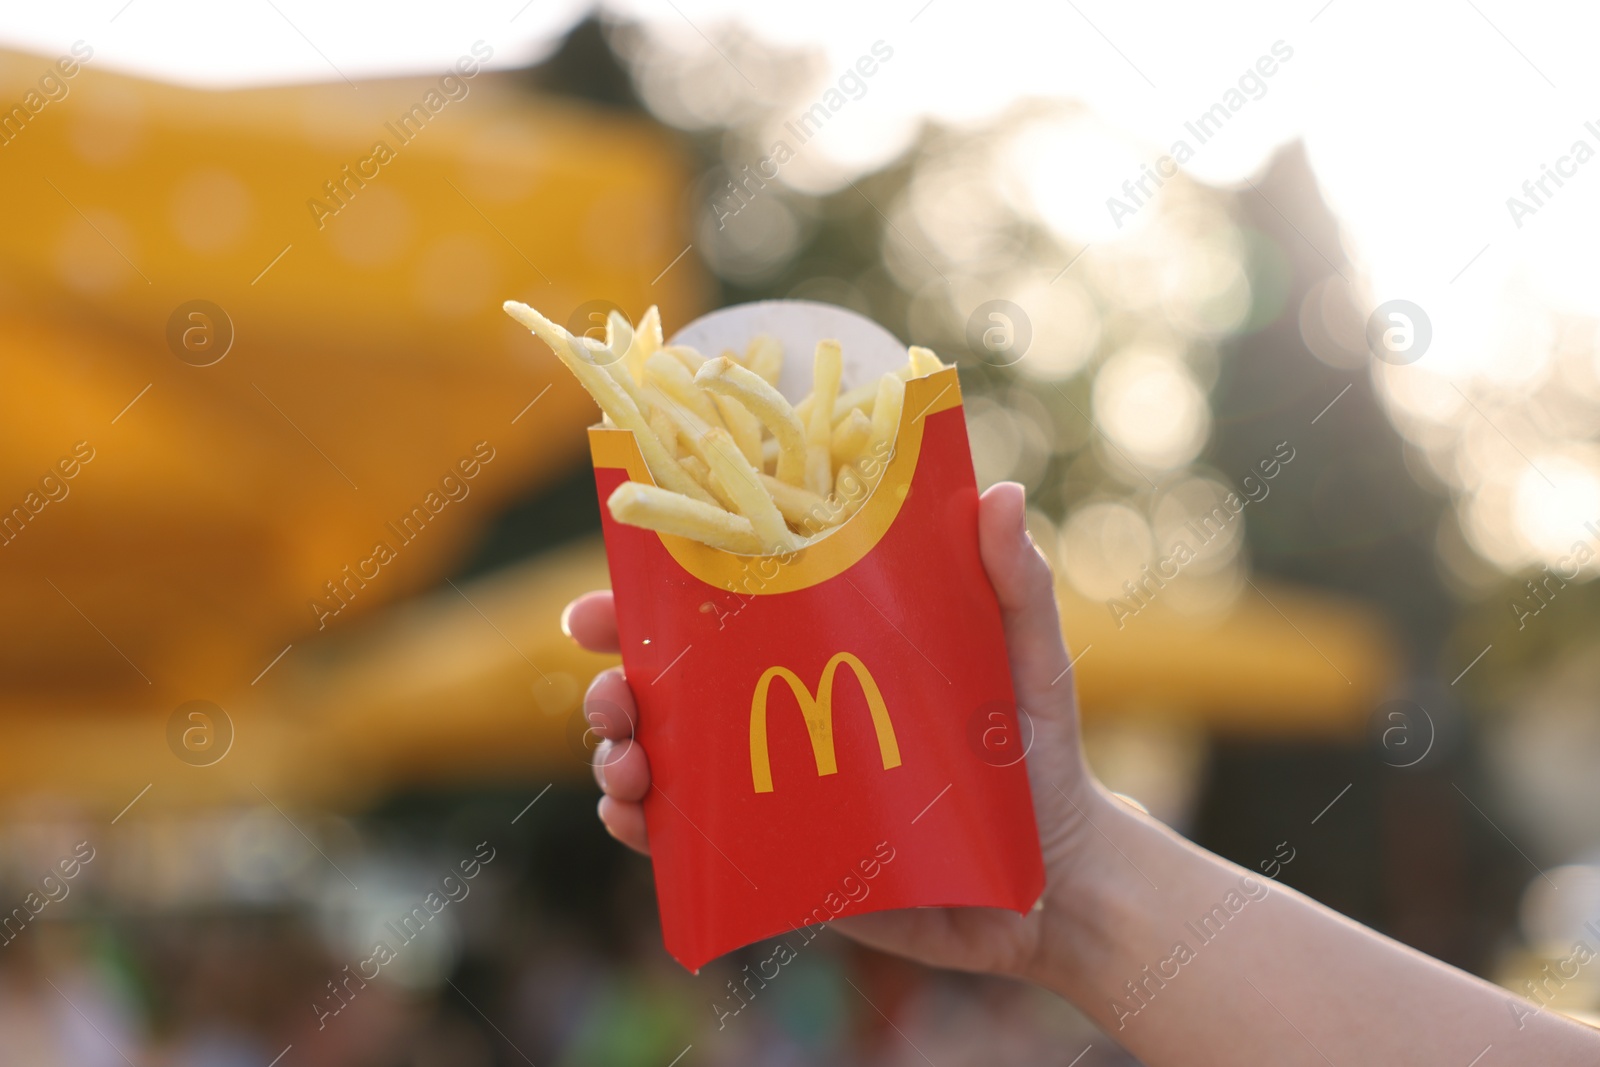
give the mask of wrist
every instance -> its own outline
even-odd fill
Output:
[[[1088,776],[1069,799],[1076,814],[1069,847],[1061,848],[1053,860],[1047,851],[1047,886],[1042,902],[1040,945],[1024,977],[1080,1005],[1099,988],[1096,976],[1104,977],[1106,966],[1119,951],[1126,929],[1154,911],[1156,888],[1140,870],[1129,852],[1138,848],[1133,839],[1141,836],[1149,819]]]

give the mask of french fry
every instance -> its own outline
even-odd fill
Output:
[[[758,418],[735,399],[722,395],[712,394],[723,423],[748,462],[758,470],[763,469],[764,461],[762,446],[762,424]]]
[[[716,479],[728,495],[734,498],[735,510],[747,519],[766,552],[773,553],[788,551],[798,546],[798,542],[787,526],[773,498],[764,488],[760,475],[738,449],[731,436],[725,429],[713,428],[705,438],[706,459]]]
[[[879,380],[872,421],[872,432],[867,445],[861,455],[859,464],[851,464],[850,468],[861,481],[861,492],[839,494],[845,518],[853,516],[881,481],[897,437],[903,407],[905,384],[898,374],[886,373]],[[841,478],[846,468],[842,467],[840,473]]]
[[[846,418],[852,409],[858,409],[868,416],[872,414],[879,383],[872,381],[840,394],[835,403],[833,416],[835,424]],[[795,407],[797,417],[801,419],[802,423],[808,425],[812,404],[812,398],[808,396]],[[903,380],[916,376],[909,361],[894,372]]]
[[[770,466],[776,456],[774,440],[766,437],[762,423],[741,404],[729,397],[718,395],[717,400],[724,417],[724,422],[752,463],[760,469]],[[764,350],[759,342],[772,339],[763,337],[752,342],[745,353],[726,348],[720,355],[734,364],[753,370],[749,356],[753,354],[760,355]],[[772,350],[781,361],[781,352],[773,341]],[[776,385],[776,373],[769,384]],[[744,414],[732,414],[735,410]],[[773,362],[774,367],[781,364]],[[770,445],[772,449],[763,448]]]
[[[654,417],[664,424],[671,426],[673,436],[687,454],[679,459],[680,466],[683,459],[694,459],[710,473],[711,466],[707,458],[704,440],[713,428],[695,414],[663,393],[656,385],[647,381],[641,392]],[[684,467],[710,495],[712,500],[731,512],[738,512],[734,497],[727,492],[716,477],[702,479],[696,476],[697,467]]]
[[[792,485],[804,485],[806,460],[806,436],[788,401],[758,374],[721,357],[708,361],[695,376],[694,381],[705,389],[738,401],[770,430],[779,443],[775,474],[778,479]]]
[[[627,363],[627,353],[632,350],[637,334],[620,313],[612,310],[607,317],[605,344],[597,348],[590,348],[595,361],[601,364],[643,414],[649,415],[639,395],[638,383]],[[587,347],[594,343],[584,338],[577,338],[578,343]]]
[[[834,494],[841,507],[848,507],[851,501],[855,501],[859,508],[859,498],[863,498],[868,490],[868,483],[859,469],[853,463],[846,463],[840,467],[834,483]],[[851,508],[851,514],[856,509]]]
[[[763,488],[758,471],[746,460],[724,428],[709,426],[695,414],[663,397],[654,386],[647,386],[645,393],[653,402],[659,398],[662,413],[677,426],[678,436],[689,450],[708,467],[712,477],[710,485],[714,496],[730,511],[743,516],[750,521],[758,539],[769,551],[778,552],[796,547],[796,542],[772,498]]]
[[[672,401],[695,414],[710,427],[722,427],[722,418],[711,394],[697,387],[691,374],[669,349],[662,349],[645,361],[645,377],[647,384],[655,386]]]
[[[870,479],[854,464],[846,464],[840,468],[836,481],[834,498],[840,511],[841,521],[847,520],[857,512],[876,488],[882,474],[882,464]]]
[[[681,362],[691,375],[697,372],[702,365],[706,362],[706,358],[691,347],[682,345],[665,346],[662,350],[670,354]]]
[[[685,454],[679,443],[676,425],[672,422],[660,408],[651,407],[647,419],[652,430],[665,446],[667,451],[675,458],[680,458]]]
[[[606,363],[601,369],[612,377],[618,387],[635,405],[642,413],[646,413],[646,408],[640,397],[638,384],[634,380],[631,373],[622,359],[612,362]]]
[[[541,338],[568,368],[618,427],[633,432],[645,462],[662,487],[708,505],[715,505],[713,500],[674,460],[662,442],[651,429],[645,415],[612,375],[594,363],[587,348],[580,345],[568,332],[528,306],[515,301],[506,301],[503,307],[508,314]]]
[[[879,379],[877,396],[874,406],[872,418],[872,433],[867,448],[867,452],[881,452],[884,460],[897,436],[902,413],[905,391],[904,381],[896,374],[885,374]]]
[[[944,364],[930,349],[920,346],[911,346],[908,351],[909,365],[912,371],[912,377],[921,377],[944,368]]]
[[[813,408],[807,429],[806,486],[819,495],[826,495],[833,487],[833,473],[831,451],[833,406],[838,394],[842,367],[842,353],[838,341],[824,340],[818,342],[815,352],[813,375]]]
[[[734,512],[723,497],[722,486],[717,486],[717,478],[712,477],[705,461],[697,456],[678,456],[678,460],[702,488],[713,496],[726,512]]]
[[[758,540],[771,552],[785,552],[798,544],[773,500],[762,485],[762,475],[746,459],[725,428],[708,426],[692,412],[662,398],[662,414],[677,426],[678,438],[710,471],[710,492],[732,513],[746,517]],[[654,387],[646,387],[646,396],[659,397]]]
[[[632,342],[628,349],[623,361],[635,383],[642,383],[644,378],[644,362],[651,355],[662,347],[663,341],[659,310],[657,306],[653,305],[646,310],[634,332]]]
[[[710,361],[688,346],[664,345],[658,308],[649,308],[636,328],[618,311],[606,316],[604,341],[574,336],[528,306],[508,300],[504,310],[548,344],[600,406],[605,424],[632,432],[655,484],[626,482],[607,501],[616,520],[685,537],[740,555],[789,552],[829,534],[862,507],[883,478],[903,417],[906,381],[945,367],[928,348],[909,347],[905,364],[874,381],[842,392],[843,356],[838,341],[819,341],[813,359],[813,393],[794,406],[775,388],[784,359],[780,344],[768,336],[753,338],[742,357],[730,351]]]
[[[775,339],[767,335],[759,335],[749,342],[742,364],[764,379],[769,385],[776,386],[781,372],[783,357],[782,347]]]
[[[709,491],[712,491],[712,479],[710,469],[699,457],[691,455],[679,457],[678,462],[696,481]]]
[[[612,356],[616,357],[612,362],[622,366],[627,352],[632,346],[635,331],[633,326],[620,311],[612,310],[607,315],[604,346]]]
[[[785,519],[802,532],[812,534],[836,524],[842,516],[842,510],[828,500],[803,488],[780,481],[770,475],[762,474],[761,481]]]
[[[729,552],[750,555],[762,554],[762,546],[748,520],[710,504],[655,486],[630,481],[619,484],[607,500],[607,506],[616,521],[698,541]]]
[[[833,462],[836,467],[850,463],[856,459],[866,447],[871,437],[873,425],[871,420],[857,408],[852,408],[848,416],[834,427],[831,437],[831,450]]]

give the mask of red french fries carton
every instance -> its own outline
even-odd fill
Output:
[[[785,556],[744,556],[615,521],[603,503],[623,480],[653,482],[631,431],[600,427],[589,430],[624,667],[638,706],[636,737],[648,754],[653,784],[644,804],[666,949],[688,970],[751,942],[846,915],[923,906],[987,906],[1027,912],[1043,892],[1044,875],[998,604],[979,557],[976,486],[954,367],[908,381],[898,436],[879,485],[854,515],[828,536]],[[855,313],[825,305],[784,301],[745,305],[707,315],[672,338],[711,356],[767,333],[782,341],[786,357],[779,389],[793,401],[809,389],[811,353],[821,337],[843,344],[845,389],[905,363],[905,348],[886,331]]]

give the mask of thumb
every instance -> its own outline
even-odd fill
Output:
[[[980,554],[1001,609],[1016,695],[1024,707],[1043,707],[1053,702],[1051,698],[1070,700],[1071,681],[1067,676],[1070,660],[1064,644],[1050,566],[1029,535],[1025,525],[1025,490],[1017,483],[1003,482],[993,485],[980,497],[978,521]]]

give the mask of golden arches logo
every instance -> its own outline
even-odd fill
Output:
[[[765,671],[756,685],[751,706],[750,733],[751,767],[755,793],[773,792],[768,744],[767,721],[768,694],[775,678],[785,682],[796,697],[809,735],[819,776],[837,773],[833,734],[832,700],[834,679],[840,664],[850,667],[862,688],[876,733],[883,767],[887,770],[901,765],[899,749],[890,716],[874,679],[862,662],[851,653],[839,652],[828,661],[823,671],[814,697],[797,675],[786,667],[774,666]]]

